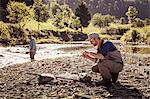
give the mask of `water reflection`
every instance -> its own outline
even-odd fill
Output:
[[[135,47],[129,46],[124,48],[124,52],[131,53],[144,54],[150,54],[150,47]]]

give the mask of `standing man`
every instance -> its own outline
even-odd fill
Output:
[[[29,35],[30,42],[29,46],[30,52],[29,50],[30,53],[30,57],[32,63],[34,61],[34,57],[36,53],[36,47],[35,38],[33,36]]]
[[[109,87],[111,84],[116,82],[118,78],[119,72],[121,72],[123,68],[123,63],[122,58],[120,53],[117,49],[112,42],[105,40],[101,39],[97,33],[93,33],[89,34],[88,38],[90,42],[93,46],[97,47],[97,53],[90,52],[86,51],[84,51],[82,55],[83,57],[92,61],[97,64],[93,66],[92,69],[93,72],[100,73],[102,76],[103,80],[97,83],[99,85],[103,85],[107,87]]]

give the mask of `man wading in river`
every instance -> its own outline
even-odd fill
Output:
[[[34,57],[36,53],[36,47],[35,38],[33,36],[29,35],[30,42],[29,46],[30,52],[29,50],[31,62],[35,61],[34,60]]]
[[[89,34],[88,38],[90,42],[93,46],[97,47],[97,53],[90,52],[86,51],[84,51],[82,55],[83,57],[92,61],[96,63],[92,68],[92,71],[98,73],[100,73],[102,76],[103,80],[97,83],[97,85],[103,85],[107,87],[109,87],[111,84],[116,82],[118,78],[119,72],[122,71],[123,67],[123,63],[122,58],[120,53],[117,49],[112,42],[105,40],[101,39],[97,33],[92,33],[90,34]]]

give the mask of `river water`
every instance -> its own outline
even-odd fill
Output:
[[[64,44],[37,44],[37,51],[35,57],[36,60],[48,59],[52,58],[65,57],[65,56],[72,57],[77,55],[80,56],[83,51],[86,50],[96,52],[96,49],[92,47],[89,43],[84,43],[79,42],[81,43]],[[30,62],[29,51],[28,47],[27,46],[19,45],[21,46],[9,47],[0,47],[0,68],[14,64],[29,62]],[[128,45],[120,46],[120,44],[116,44],[116,45],[122,52],[131,53],[146,54],[150,54],[150,46],[130,46]]]
[[[86,50],[84,49],[91,51],[95,50],[91,45],[83,44],[37,44],[37,51],[35,57],[36,60],[39,60],[53,58],[64,57],[66,56],[71,57],[75,55],[81,55],[82,51]],[[17,46],[13,47],[4,47],[6,48],[2,47],[0,49],[0,68],[14,64],[28,62],[30,62],[29,51],[28,47],[26,46]]]

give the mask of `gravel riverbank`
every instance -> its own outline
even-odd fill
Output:
[[[150,85],[149,87],[150,81],[150,55],[139,55],[127,54],[123,53],[123,59],[125,64],[124,69],[120,74],[118,82],[110,88],[106,88],[102,86],[97,87],[87,83],[77,82],[70,80],[58,79],[54,81],[47,84],[41,85],[38,84],[38,77],[33,75],[29,75],[28,73],[44,73],[61,74],[67,72],[75,74],[79,73],[84,72],[88,73],[88,75],[92,76],[92,81],[96,81],[101,79],[101,78],[100,74],[97,74],[91,71],[92,62],[91,64],[91,62],[81,58],[81,57],[77,55],[72,57],[65,57],[53,59],[49,59],[21,64],[17,64],[12,66],[6,67],[0,69],[0,99],[7,98],[7,99],[14,98],[22,98],[26,99],[30,98],[45,99],[58,99],[62,98],[69,99],[100,99],[107,98],[114,99],[118,98],[125,99],[142,99],[140,98],[145,99],[150,98]]]

